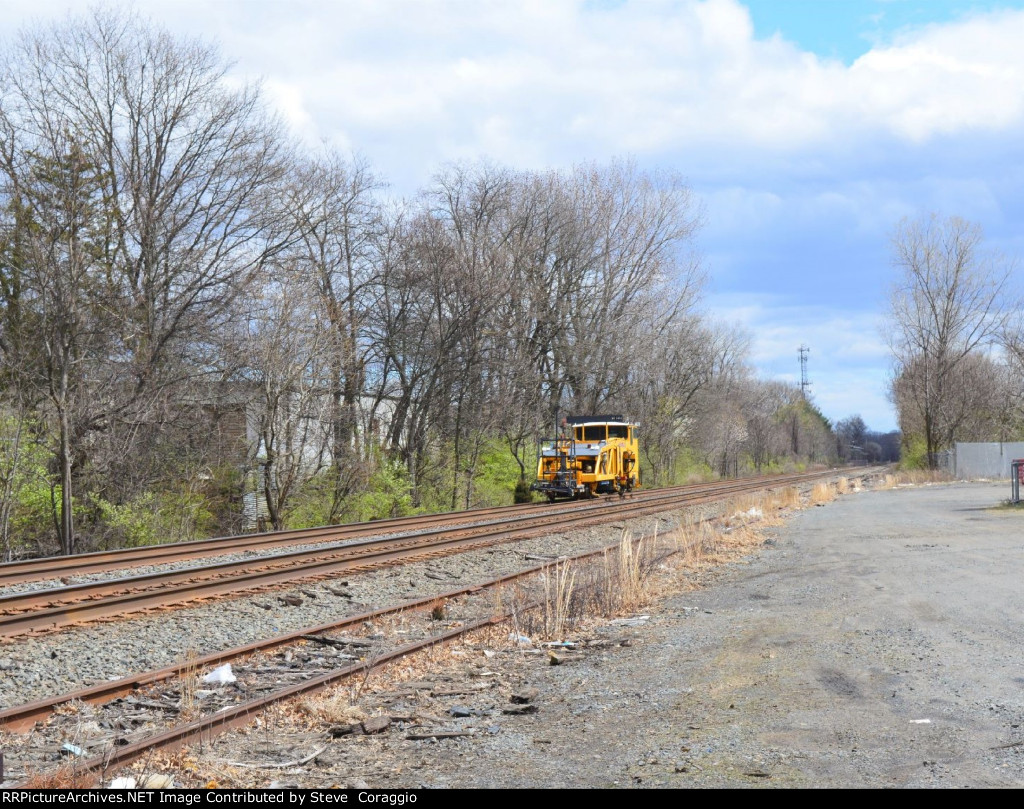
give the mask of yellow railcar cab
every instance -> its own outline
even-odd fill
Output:
[[[638,425],[630,422],[620,415],[595,415],[591,416],[571,416],[562,421],[560,433],[554,438],[543,441],[539,453],[537,479],[530,489],[543,493],[548,499],[590,497],[600,494],[618,492],[621,496],[637,487],[639,482],[638,467]]]

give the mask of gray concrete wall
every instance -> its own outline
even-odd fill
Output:
[[[955,454],[954,476],[960,479],[988,478],[993,479],[1009,479],[1011,475],[1011,461],[1015,459],[1024,459],[1024,442],[1002,443],[998,442],[980,443],[967,443],[957,442]]]

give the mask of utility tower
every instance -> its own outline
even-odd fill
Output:
[[[808,356],[810,352],[810,348],[802,344],[798,350],[801,369],[801,383],[800,381],[801,394],[805,400],[807,397],[807,390],[811,384],[808,379],[807,370]]]

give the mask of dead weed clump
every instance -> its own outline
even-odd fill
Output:
[[[892,474],[885,474],[877,484],[876,488],[881,489],[891,489],[896,487],[898,482],[896,476]]]
[[[743,495],[730,501],[722,513],[727,515],[723,521],[725,529],[730,529],[743,525],[757,523],[763,525],[777,525],[782,523],[776,512],[783,508],[780,492],[765,491]]]
[[[521,590],[508,608],[512,615],[513,637],[537,637],[549,641],[564,640],[567,635],[580,629],[588,620],[630,614],[640,609],[652,599],[650,584],[652,571],[673,551],[662,538],[655,536],[635,540],[625,531],[617,545],[607,548],[597,560],[557,562],[540,575],[538,584],[529,591]]]
[[[776,496],[776,501],[779,509],[797,509],[801,504],[801,498],[799,490],[796,487],[790,486],[778,492]]]
[[[827,483],[816,483],[812,489],[809,498],[809,502],[813,505],[824,504],[833,501],[836,496],[835,489]]]
[[[45,789],[89,789],[97,787],[97,778],[94,774],[82,771],[71,763],[65,763],[55,770],[44,773],[33,773],[18,785],[20,789],[40,790]]]
[[[326,694],[318,694],[303,700],[298,705],[298,710],[318,722],[330,725],[352,724],[364,720],[368,715],[352,701],[352,695],[345,690],[335,690]]]
[[[201,710],[198,692],[200,688],[200,678],[198,662],[198,652],[194,649],[188,649],[185,654],[185,667],[179,678],[179,716],[186,721],[196,718],[200,715]]]
[[[628,533],[624,533],[619,545],[617,563],[608,573],[607,579],[613,583],[618,602],[618,611],[635,611],[647,602],[647,583],[649,568],[644,563],[647,548],[643,538],[633,543]],[[607,569],[609,559],[606,553],[605,564]]]
[[[901,470],[897,472],[897,485],[928,485],[938,483],[949,482],[953,479],[948,473],[942,470],[916,469],[912,470]]]
[[[670,540],[675,551],[675,560],[676,564],[688,570],[696,569],[708,556],[717,553],[720,533],[714,530],[708,521],[688,521],[670,534]]]
[[[543,636],[548,639],[559,639],[564,637],[567,629],[578,621],[582,613],[575,589],[576,574],[575,567],[569,560],[557,562],[543,580],[544,588],[542,605],[543,621]]]

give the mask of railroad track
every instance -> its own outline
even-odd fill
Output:
[[[314,528],[241,535],[159,545],[27,560],[0,564],[0,588],[28,582],[78,576],[134,567],[157,565],[248,552],[308,544],[350,541],[385,534],[400,534],[436,526],[453,526],[483,521],[509,514],[523,514],[544,509],[549,505],[521,505],[469,510],[464,512],[436,514]]]
[[[502,622],[540,605],[534,599],[520,600],[512,608],[496,613],[489,591],[536,576],[559,564],[584,562],[620,549],[617,544],[524,568],[520,571],[415,601],[347,617],[336,622],[303,629],[166,667],[0,711],[0,729],[23,734],[50,720],[61,721],[55,714],[60,708],[80,702],[106,706],[105,725],[127,727],[154,720],[153,711],[172,720],[142,733],[113,734],[101,755],[74,760],[74,771],[86,781],[78,786],[96,785],[102,776],[158,750],[172,750],[245,725],[274,704],[319,692],[353,677],[365,677],[375,669],[406,656]],[[268,671],[265,654],[287,648],[298,654],[303,645],[313,643],[362,652],[374,642],[338,634],[390,616],[414,612],[427,613],[440,601],[451,601],[476,596],[476,603],[464,610],[470,617],[437,624],[420,639],[373,650],[373,655],[310,672],[308,668],[295,671],[290,683],[262,689],[255,681]],[[162,683],[176,678],[197,677],[198,673],[227,662],[238,663],[237,674],[246,680],[245,693],[263,692],[240,702],[225,701],[209,705],[202,716],[175,724],[173,720],[183,711],[185,685],[161,691]],[[71,727],[79,721],[74,711],[66,716]],[[646,536],[632,540],[636,546],[652,538]],[[341,655],[352,660],[357,655]]]
[[[23,583],[51,579],[72,578],[115,570],[180,562],[233,554],[308,544],[338,543],[382,536],[413,533],[434,527],[454,527],[518,516],[567,513],[580,508],[593,508],[600,504],[610,508],[620,501],[617,495],[610,495],[597,500],[565,501],[475,509],[459,512],[386,519],[369,522],[224,537],[158,545],[0,563],[0,589]],[[706,490],[711,484],[689,484],[682,486],[633,493],[632,500],[657,499],[667,494]],[[730,481],[738,485],[755,485],[760,482],[778,480],[778,476],[760,476]]]
[[[441,528],[425,528],[395,536],[349,540],[258,557],[10,594],[0,598],[0,638],[60,628],[96,620],[113,618],[146,610],[167,608],[203,599],[254,592],[264,588],[319,579],[343,573],[430,558],[553,533],[606,523],[715,500],[742,492],[797,484],[836,475],[830,471],[746,479],[660,490],[636,498],[585,501],[570,509],[512,511],[500,519],[458,524]]]
[[[9,731],[24,731],[54,713],[59,707],[73,702],[106,703],[121,696],[138,694],[165,681],[227,662],[264,656],[268,651],[297,644],[323,644],[335,648],[359,647],[359,639],[330,637],[335,634],[396,613],[425,612],[438,603],[480,596],[483,616],[463,620],[461,626],[430,631],[422,639],[376,652],[370,661],[344,662],[356,655],[342,654],[321,673],[302,672],[299,679],[241,702],[217,707],[204,716],[150,733],[126,733],[111,741],[111,748],[98,757],[75,760],[75,771],[97,778],[158,749],[173,749],[247,723],[271,704],[326,688],[355,675],[364,675],[377,666],[503,619],[485,606],[494,603],[479,595],[482,591],[537,574],[555,563],[550,561],[495,579],[379,610],[348,616],[336,622],[308,628],[186,661],[163,669],[135,675],[113,682],[104,682],[79,691],[0,711],[0,726]],[[740,490],[729,484],[714,487],[715,492],[687,490],[688,499],[681,501],[659,499],[660,508],[724,497],[741,490],[763,490],[835,476],[835,472],[779,477],[742,482]],[[163,712],[175,716],[178,711],[144,697],[132,697],[122,710],[135,709]],[[606,553],[605,548],[574,556],[579,560]],[[118,720],[121,727],[134,727],[132,718]],[[612,519],[623,516],[619,511]],[[855,474],[865,476],[866,470]]]

